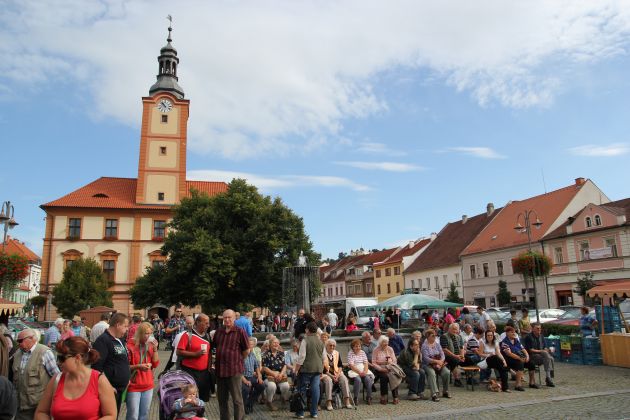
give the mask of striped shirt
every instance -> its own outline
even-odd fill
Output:
[[[45,350],[42,356],[42,362],[48,374],[52,377],[59,373],[60,371],[57,365],[55,357],[51,350]],[[20,368],[20,373],[23,374],[29,360],[32,354],[32,350],[37,346],[35,344],[30,350],[26,351],[20,349],[23,354],[21,359]]]
[[[221,378],[231,377],[243,373],[244,369],[243,360],[243,354],[249,347],[248,339],[244,330],[234,325],[229,331],[224,327],[217,329],[214,336],[213,343],[216,349],[216,355],[215,368],[217,376]]]
[[[244,376],[248,378],[252,377],[255,375],[256,371],[260,366],[256,357],[254,353],[250,352],[246,358],[244,360],[244,367],[243,376]]]
[[[367,356],[363,350],[360,350],[358,355],[352,350],[351,349],[348,353],[347,361],[348,359],[348,365],[355,366],[360,363],[367,364],[368,364],[368,360]]]
[[[474,336],[476,335],[471,335],[467,342],[466,343],[466,353],[467,355],[471,355],[476,354],[476,352],[479,347],[479,340]]]

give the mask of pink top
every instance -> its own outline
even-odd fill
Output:
[[[75,399],[69,399],[63,395],[65,380],[65,374],[62,374],[55,393],[52,400],[50,413],[52,418],[63,420],[98,420],[100,417],[100,404],[98,388],[98,384],[100,372],[95,370],[91,370],[89,382],[84,394]]]
[[[384,364],[387,362],[391,364],[395,364],[397,360],[394,351],[392,347],[388,346],[383,351],[379,345],[373,350],[372,355],[372,363],[379,364]]]
[[[72,329],[69,329],[69,330],[61,334],[60,339],[62,341],[64,341],[66,339],[74,336],[74,331],[73,333]]]

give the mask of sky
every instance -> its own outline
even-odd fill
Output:
[[[489,201],[496,206],[571,185],[578,176],[591,179],[612,200],[627,198],[630,175],[630,3],[601,1],[438,1],[242,1],[0,0],[0,202],[12,201],[19,226],[10,233],[41,254],[46,214],[39,207],[102,176],[137,177],[142,100],[155,80],[159,50],[166,42],[169,13],[173,18],[173,43],[180,59],[178,80],[190,102],[187,179],[229,181],[235,177],[245,178],[266,194],[279,197],[302,218],[315,249],[325,258],[353,250],[391,247],[438,232],[446,223],[484,212]]]

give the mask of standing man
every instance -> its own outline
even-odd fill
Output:
[[[294,325],[294,338],[298,339],[301,335],[305,333],[306,328],[305,311],[303,308],[300,308],[298,312],[298,317],[295,322]]]
[[[235,312],[236,319],[234,324],[238,327],[242,328],[244,330],[247,335],[247,337],[251,337],[252,335],[252,329],[250,320],[244,315],[240,315],[240,313],[239,312]]]
[[[79,315],[75,315],[73,318],[71,328],[74,334],[74,336],[78,336],[83,338],[87,340],[88,339],[88,335],[87,328],[83,325],[81,317]]]
[[[229,309],[224,311],[223,316],[223,327],[217,329],[214,335],[214,341],[216,352],[215,370],[217,378],[217,394],[219,405],[220,416],[221,420],[229,420],[229,411],[228,402],[230,395],[233,403],[234,420],[240,420],[244,419],[245,413],[241,389],[244,366],[243,362],[249,351],[249,345],[246,333],[243,329],[235,325],[235,312]]]
[[[299,391],[302,396],[304,402],[307,400],[305,396],[306,386],[309,382],[311,393],[311,400],[310,411],[311,417],[316,418],[318,414],[318,406],[320,394],[320,379],[323,369],[323,356],[324,346],[317,334],[317,326],[315,322],[309,322],[306,326],[306,336],[302,341],[299,350],[296,371],[298,377]],[[304,409],[296,413],[297,418],[304,418]]]
[[[478,306],[477,308],[477,312],[479,315],[478,325],[484,332],[488,329],[487,325],[488,321],[492,319],[490,317],[489,315],[482,306]]]
[[[194,325],[194,318],[191,316],[186,316],[185,320],[186,322],[186,329],[178,334],[173,341],[173,348],[169,357],[168,361],[163,370],[163,372],[167,372],[174,365],[178,362],[178,358],[176,350],[182,335],[188,332],[191,332]]]
[[[181,369],[190,374],[194,379],[197,385],[199,392],[199,398],[206,403],[210,397],[211,386],[212,387],[210,374],[211,360],[210,338],[207,333],[209,322],[209,317],[204,314],[199,314],[195,320],[192,330],[189,334],[185,333],[181,335],[176,350],[177,358],[181,358]]]
[[[175,313],[171,318],[168,325],[165,329],[165,333],[170,336],[170,340],[171,346],[177,334],[185,330],[185,319],[183,315],[182,305],[177,305],[175,309]]]
[[[590,315],[590,309],[584,305],[580,310],[581,314],[579,322],[581,334],[585,337],[596,336],[597,326],[597,322],[596,318]]]
[[[116,313],[111,317],[109,328],[97,338],[92,347],[98,351],[100,356],[96,363],[92,365],[92,369],[103,372],[116,392],[116,396],[117,411],[120,412],[122,394],[129,383],[130,377],[130,372],[128,356],[123,336],[124,337],[129,327],[129,320],[126,314],[120,313]]]
[[[109,322],[108,324],[109,317],[109,313],[103,313],[100,317],[100,321],[94,325],[90,333],[90,343],[94,343],[99,336],[105,332],[109,327]]]
[[[63,326],[64,320],[63,318],[57,318],[52,326],[46,330],[44,337],[44,344],[50,348],[54,349],[61,336],[61,331]]]
[[[56,362],[55,356],[51,350],[42,344],[38,344],[38,336],[36,331],[32,329],[24,329],[18,335],[17,342],[19,346],[19,350],[15,353],[12,367],[13,373],[13,382],[17,391],[18,399],[18,410],[15,420],[32,420],[38,404],[48,383],[51,378],[60,372]]]
[[[329,312],[327,315],[328,321],[330,325],[333,330],[337,328],[338,322],[338,317],[333,308],[330,308]]]

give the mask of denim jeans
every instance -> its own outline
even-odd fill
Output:
[[[310,383],[311,400],[310,405],[310,414],[313,416],[318,413],[318,408],[320,393],[320,373],[300,373],[298,376],[299,386],[299,390],[305,402],[307,399],[305,394],[306,390],[307,383]],[[299,416],[305,415],[303,411],[295,413]]]
[[[415,370],[406,368],[402,368],[407,376],[408,390],[409,395],[415,394],[420,395],[425,391],[426,375],[424,370]]]
[[[126,403],[127,409],[126,420],[147,420],[149,409],[153,395],[153,389],[141,392],[127,392]]]

